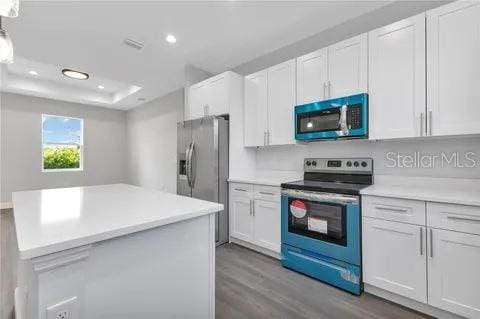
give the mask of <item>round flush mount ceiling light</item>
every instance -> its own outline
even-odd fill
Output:
[[[34,70],[30,70],[28,73],[33,76],[37,76],[38,74],[39,73]]]
[[[1,1],[0,2],[0,14],[1,16],[10,17],[16,17],[18,16],[19,6],[19,0],[3,0]]]
[[[89,76],[87,73],[74,70],[70,69],[63,69],[62,71],[63,75],[73,79],[82,80],[86,80],[90,77]]]
[[[175,44],[177,41],[176,37],[174,35],[170,34],[168,34],[165,39],[167,43],[171,44]]]
[[[97,88],[101,90],[103,90],[105,87],[102,85],[98,85]]]

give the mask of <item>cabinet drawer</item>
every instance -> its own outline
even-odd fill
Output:
[[[241,197],[250,197],[253,191],[253,185],[249,184],[237,183],[230,183],[230,197],[238,196]]]
[[[255,185],[254,188],[254,198],[257,199],[267,201],[275,202],[279,202],[280,200],[280,188],[278,187]]]
[[[425,225],[425,202],[423,201],[393,198],[372,196],[362,196],[362,215],[369,217],[419,225]]]
[[[450,230],[475,234],[480,235],[480,207],[450,204],[430,202],[427,202],[427,225],[430,227]]]

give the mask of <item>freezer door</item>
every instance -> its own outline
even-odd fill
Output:
[[[192,196],[192,192],[187,175],[189,166],[188,158],[189,152],[189,148],[191,144],[192,138],[192,129],[190,121],[177,123],[177,194],[190,197]]]

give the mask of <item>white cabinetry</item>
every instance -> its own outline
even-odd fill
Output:
[[[385,139],[424,136],[426,131],[425,76],[425,14],[421,14],[369,32],[369,104],[370,130],[369,135],[371,139]]]
[[[480,74],[480,1],[458,1],[427,12],[427,82],[429,134],[434,135],[480,134],[480,109],[478,105],[480,98],[479,82]]]
[[[296,102],[296,88],[295,81],[296,69],[295,60],[290,60],[262,71],[249,75],[245,77],[245,96],[244,98],[245,104],[244,108],[245,114],[244,128],[245,134],[244,146],[250,146],[282,145],[295,143],[294,136],[294,118],[293,113]]]
[[[297,58],[297,104],[299,105],[324,100],[330,98],[346,96],[361,93],[367,93],[367,47],[368,45],[367,34],[363,34],[335,44],[327,48],[322,49]]]
[[[371,218],[363,218],[363,254],[364,282],[375,286],[421,302],[427,302],[426,260],[425,255],[426,237],[426,231],[424,226],[413,225]]]
[[[246,76],[244,82],[245,93],[244,108],[245,115],[244,138],[244,145],[248,147],[255,146],[265,145],[266,141],[266,132],[268,131],[267,86],[267,69],[259,72]]]
[[[189,120],[212,115],[217,115],[228,114],[230,110],[230,106],[234,94],[233,92],[241,78],[241,76],[229,71],[213,77],[191,86],[188,88],[189,92],[188,104],[185,108],[185,120]]]
[[[280,188],[239,183],[230,183],[230,232],[231,240],[237,242],[235,239],[241,240],[240,244],[251,244],[250,248],[254,248],[258,247],[278,254],[280,251],[280,220],[281,216],[280,207]]]
[[[364,196],[362,209],[363,221],[363,267],[364,283],[401,296],[409,298],[436,308],[469,318],[480,318],[480,295],[478,291],[480,284],[480,275],[478,268],[480,259],[480,207],[373,196]]]

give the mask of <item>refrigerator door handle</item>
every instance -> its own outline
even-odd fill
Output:
[[[195,184],[196,178],[196,151],[195,142],[192,142],[191,144],[190,157],[190,174],[191,182],[191,186],[193,189]]]
[[[192,143],[190,143],[186,150],[186,172],[187,180],[189,187],[192,187],[191,178],[191,151]]]

